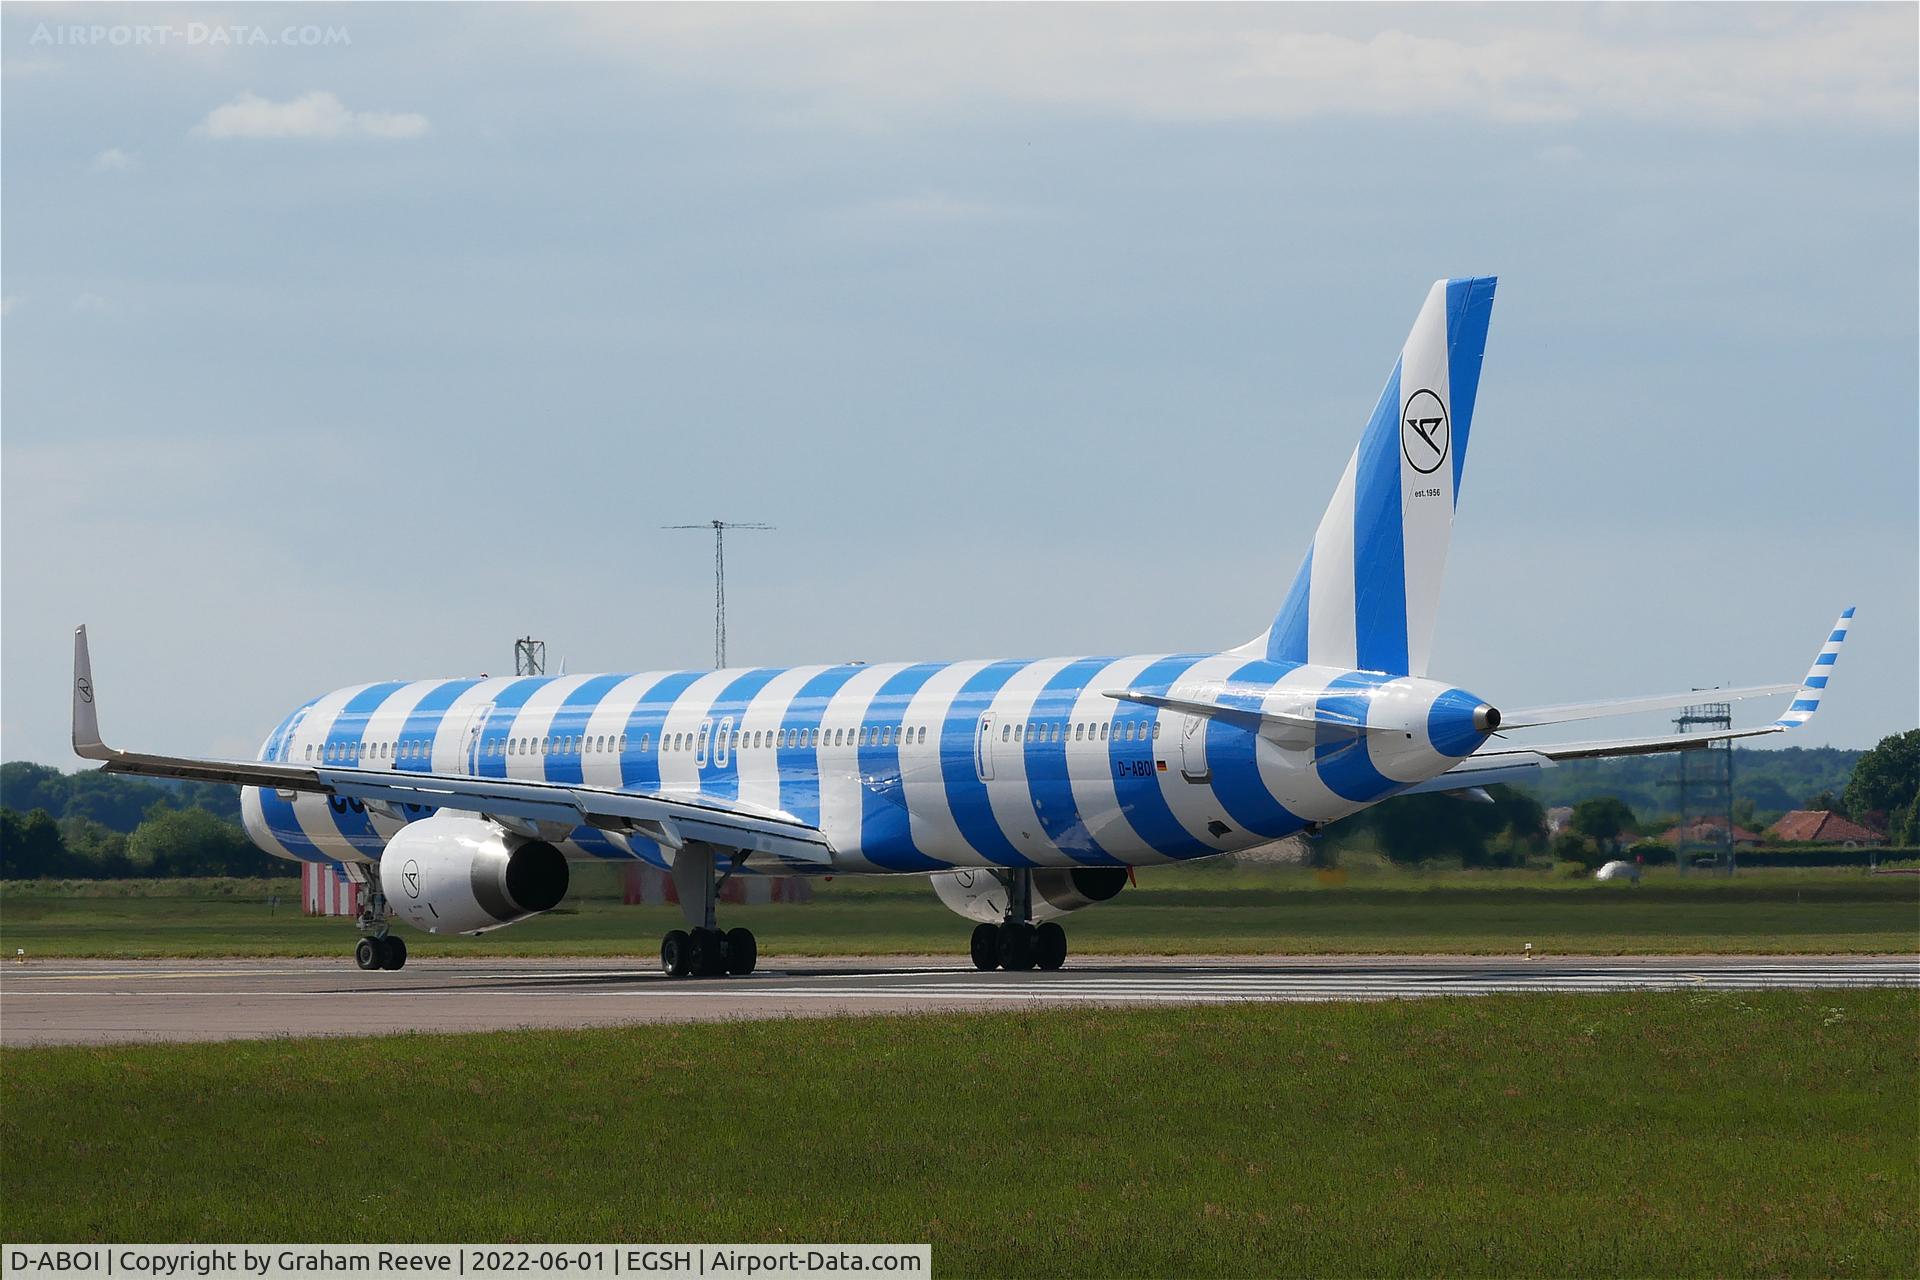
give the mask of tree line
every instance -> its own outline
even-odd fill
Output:
[[[95,771],[67,774],[45,766],[18,761],[0,765],[0,879],[74,878],[105,879],[189,876],[292,876],[294,865],[256,849],[240,827],[239,789],[224,784],[137,779]]]

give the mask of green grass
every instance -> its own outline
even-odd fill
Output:
[[[1332,885],[1301,869],[1206,866],[1142,870],[1138,887],[1066,921],[1076,952],[1134,954],[1259,953],[1511,953],[1531,942],[1541,954],[1911,952],[1920,947],[1920,876],[1872,876],[1857,870],[1745,872],[1733,880],[1655,872],[1638,888],[1535,872],[1420,873],[1363,869]],[[342,955],[354,936],[350,921],[301,917],[296,886],[263,881],[58,885],[13,882],[0,889],[0,953],[23,947],[32,956]],[[921,879],[840,877],[821,885],[811,904],[722,908],[723,923],[753,928],[766,956],[961,953],[970,924],[943,909]],[[653,952],[662,933],[681,924],[676,907],[624,907],[604,893],[612,878],[586,867],[582,887],[559,911],[474,939],[441,939],[405,930],[414,955],[639,955]],[[268,914],[267,893],[283,895],[278,914]]]
[[[6,1162],[0,1236],[18,1240],[931,1240],[940,1275],[1103,1275],[1428,1274],[1909,1275],[1920,1252],[1915,1104],[1920,1001],[1912,991],[1536,996],[1351,1004],[952,1015],[637,1027],[621,1030],[0,1051],[0,1146]]]

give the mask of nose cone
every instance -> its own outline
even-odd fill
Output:
[[[1428,717],[1428,734],[1435,750],[1446,756],[1463,757],[1477,749],[1500,724],[1500,711],[1463,689],[1453,688],[1442,693],[1433,704]]]

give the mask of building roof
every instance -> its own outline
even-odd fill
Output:
[[[1799,810],[1787,813],[1769,830],[1773,837],[1781,842],[1835,844],[1849,842],[1867,844],[1877,843],[1885,838],[1882,834],[1829,810]]]
[[[1660,842],[1676,846],[1682,842],[1696,844],[1724,844],[1727,840],[1728,822],[1722,817],[1707,816],[1683,827],[1678,825],[1670,828],[1657,837]],[[1732,827],[1732,843],[1736,845],[1760,843],[1760,835],[1734,823]]]

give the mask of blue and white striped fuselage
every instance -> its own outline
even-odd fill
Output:
[[[261,760],[557,783],[711,799],[818,827],[832,845],[831,864],[785,868],[802,871],[923,873],[953,867],[1149,865],[1240,850],[1339,818],[1449,769],[1486,739],[1474,726],[1474,697],[1432,679],[1280,663],[1239,651],[1226,653],[386,682],[334,690],[291,713],[263,745]],[[392,835],[430,810],[372,808],[337,796],[244,789],[246,830],[269,853],[304,860],[376,861]],[[1104,696],[1122,688],[1250,711],[1321,717],[1369,727],[1268,733],[1249,717],[1197,716]],[[650,840],[579,826],[559,845],[570,858],[668,861]]]

